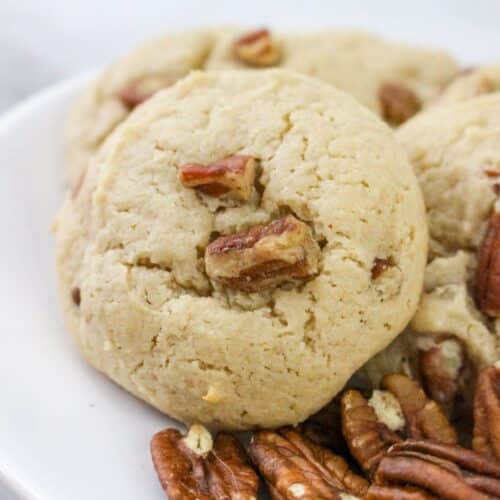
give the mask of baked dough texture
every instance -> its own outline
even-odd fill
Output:
[[[442,105],[465,100],[487,94],[496,93],[500,92],[500,64],[498,64],[475,69],[468,71],[464,71],[450,83],[436,100],[435,104]]]
[[[212,73],[195,72],[139,107],[119,126],[93,160],[80,190],[65,201],[57,220],[57,266],[66,323],[89,362],[131,392],[178,420],[237,430],[299,423],[326,404],[344,385],[352,373],[402,331],[415,312],[423,280],[427,241],[424,207],[418,184],[402,148],[396,143],[389,128],[350,97],[319,81],[279,69],[259,72],[235,71]],[[230,234],[290,212],[309,225],[321,249],[319,274],[305,283],[253,293],[238,292],[210,282],[204,270],[204,249],[216,234]],[[227,203],[184,187],[178,180],[179,167],[187,163],[207,164],[234,154],[252,155],[260,162],[259,188],[248,204]],[[372,271],[376,259],[388,259],[392,265],[375,278]]]
[[[68,180],[70,185],[76,185],[90,158],[118,124],[126,118],[130,111],[120,98],[119,93],[126,87],[138,79],[146,77],[160,78],[172,84],[193,70],[201,67],[210,50],[213,38],[210,32],[201,30],[166,35],[147,41],[116,62],[94,80],[78,100],[72,110],[68,121],[67,140],[67,150]]]
[[[347,92],[378,114],[382,113],[378,95],[380,86],[385,83],[403,84],[414,92],[424,104],[433,98],[440,90],[459,70],[454,60],[444,52],[410,47],[384,41],[375,36],[356,32],[326,32],[273,35],[278,43],[281,56],[276,66],[319,78]],[[171,85],[191,71],[197,69],[225,69],[250,68],[238,62],[233,53],[233,45],[236,39],[248,30],[233,28],[219,28],[211,30],[169,34],[150,41],[140,46],[114,64],[93,82],[89,88],[79,100],[71,114],[68,126],[68,176],[70,185],[75,185],[92,154],[97,150],[114,128],[126,118],[130,112],[119,97],[119,93],[130,84],[142,78],[164,78],[167,85]]]
[[[430,235],[430,261],[426,267],[424,289],[419,306],[408,331],[402,335],[385,351],[369,362],[364,371],[376,387],[383,374],[394,372],[414,373],[419,370],[414,365],[420,344],[428,344],[429,337],[436,339],[452,336],[458,339],[466,349],[467,356],[476,368],[481,368],[492,364],[500,358],[500,322],[479,312],[474,299],[478,249],[483,239],[491,212],[499,210],[500,147],[500,93],[487,95],[432,108],[409,121],[397,130],[396,137],[404,145],[423,191]]]
[[[383,84],[388,83],[403,85],[414,92],[424,105],[437,96],[444,85],[450,82],[459,70],[457,63],[445,51],[415,47],[387,41],[375,35],[363,32],[337,31],[326,30],[309,33],[290,33],[274,35],[282,53],[279,63],[280,67],[318,78],[352,95],[361,103],[378,114],[383,114],[379,97],[379,90]],[[236,59],[233,54],[234,41],[245,32],[240,29],[226,29],[218,38],[206,62],[206,69],[216,69],[245,68],[244,64]]]

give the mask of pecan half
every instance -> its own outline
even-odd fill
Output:
[[[185,438],[177,429],[167,429],[156,434],[151,441],[151,451],[153,460],[161,485],[171,500],[197,500],[230,499],[253,500],[257,499],[258,477],[248,461],[245,451],[234,436],[224,433],[219,433],[213,443],[210,433],[203,427],[199,425],[193,425]]]
[[[124,105],[131,110],[149,98],[160,90],[169,86],[173,83],[171,79],[164,76],[150,75],[138,78],[134,80],[120,90],[117,94]]]
[[[368,482],[350,470],[346,461],[341,457],[324,448],[313,443],[296,431],[286,428],[275,432],[269,431],[258,432],[253,436],[249,449],[250,455],[269,485],[273,498],[280,499],[336,499],[341,500],[344,492],[353,495],[364,495],[368,487]]]
[[[309,278],[318,272],[320,250],[308,226],[291,215],[273,221],[267,225],[254,226],[250,230],[218,238],[208,245],[205,252],[205,260],[206,272],[210,278],[231,288],[252,292],[275,286],[285,282],[292,282]]]
[[[426,350],[419,350],[418,360],[420,373],[423,380],[423,384],[429,397],[436,402],[449,414],[450,414],[458,395],[461,384],[461,373],[464,367],[466,358],[463,346],[456,338],[444,338],[437,340],[435,345]]]
[[[500,317],[500,213],[494,212],[490,217],[488,229],[478,254],[478,264],[476,274],[476,298],[479,309],[488,316],[496,317]]]
[[[500,366],[492,366],[481,371],[478,377],[474,400],[474,425],[472,446],[474,450],[486,456],[500,461]]]
[[[384,377],[382,381],[382,387],[393,393],[400,403],[406,422],[406,431],[410,437],[418,439],[424,438],[439,442],[454,444],[458,441],[456,432],[437,403],[431,400],[427,397],[422,389],[416,382],[405,376],[400,374],[392,374]]]
[[[382,115],[385,120],[391,124],[396,126],[403,123],[417,113],[421,107],[420,101],[416,94],[410,89],[401,84],[395,83],[384,83],[379,89],[378,96],[381,108]]]
[[[363,500],[434,500],[438,497],[426,493],[418,488],[403,486],[380,486],[373,483],[369,488]]]
[[[218,197],[225,197],[245,201],[249,200],[252,194],[256,172],[256,162],[254,158],[250,156],[238,155],[233,155],[209,165],[189,164],[180,167],[180,171],[179,176],[180,180],[185,187],[194,188],[203,193],[209,196]]]
[[[261,29],[244,35],[235,41],[233,49],[237,59],[248,65],[258,67],[266,67],[274,65],[278,62],[281,56],[281,52],[278,45],[272,36],[269,30],[265,29]]]
[[[360,392],[356,390],[348,390],[342,396],[341,400],[342,432],[345,438],[351,453],[363,470],[371,475],[381,459],[391,445],[402,440],[397,434],[389,430],[387,426],[379,420],[374,410]]]
[[[458,446],[427,441],[408,440],[404,442],[393,445],[380,462],[374,477],[376,484],[382,486],[393,486],[404,485],[408,487],[420,488],[425,492],[440,499],[459,500],[483,500],[500,497],[500,463],[490,460],[475,452]]]

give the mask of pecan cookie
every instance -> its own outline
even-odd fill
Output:
[[[122,386],[177,419],[234,429],[296,424],[323,406],[341,389],[352,373],[400,333],[415,311],[422,284],[427,242],[424,208],[416,180],[405,155],[387,127],[347,95],[322,82],[282,70],[262,72],[236,71],[213,73],[196,72],[142,104],[111,136],[92,163],[82,184],[64,204],[57,223],[59,281],[67,322],[87,360]]]
[[[441,105],[465,100],[487,94],[496,93],[500,92],[500,64],[477,68],[472,68],[461,72],[448,84],[440,95],[436,99],[435,104]]]
[[[443,86],[449,82],[458,72],[458,66],[450,56],[442,51],[417,48],[390,42],[373,35],[361,32],[322,31],[307,33],[274,33],[268,30],[246,31],[229,29],[219,38],[206,62],[207,69],[250,68],[262,67],[258,60],[264,61],[266,66],[277,66],[319,78],[354,96],[357,100],[375,112],[392,125],[399,125],[412,116],[437,95]]]
[[[95,80],[78,100],[70,114],[67,132],[67,147],[68,181],[71,186],[76,185],[90,158],[118,124],[126,118],[132,109],[160,89],[170,86],[193,70],[202,67],[213,42],[213,36],[207,31],[193,31],[182,33],[164,35],[144,43],[115,63],[100,75]]]
[[[91,155],[95,152],[118,124],[122,122],[135,107],[157,91],[171,85],[194,69],[224,69],[247,68],[259,69],[278,67],[317,77],[351,94],[362,103],[385,118],[390,124],[399,124],[411,116],[457,73],[458,68],[455,62],[443,52],[413,48],[389,43],[367,34],[329,32],[277,35],[266,29],[245,31],[233,28],[219,28],[205,31],[197,31],[166,35],[148,42],[134,50],[114,64],[99,77],[78,101],[70,117],[68,129],[68,155],[69,181],[72,186],[76,184]]]
[[[456,397],[466,398],[475,371],[500,359],[500,147],[500,94],[496,93],[429,109],[400,128],[395,134],[407,151],[422,188],[427,207],[431,255],[426,269],[424,288],[419,307],[408,331],[368,364],[364,371],[376,385],[384,373],[400,372],[421,378],[428,392],[446,408],[451,408]]]

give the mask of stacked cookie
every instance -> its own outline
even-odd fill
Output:
[[[57,260],[60,288],[67,325],[89,362],[134,394],[180,421],[236,430],[301,423],[331,400],[350,380],[375,389],[387,373],[404,373],[416,379],[451,414],[472,385],[477,371],[499,359],[498,237],[499,218],[495,215],[500,173],[500,99],[497,67],[460,75],[457,64],[446,53],[392,44],[371,35],[355,33],[275,34],[265,30],[248,33],[229,28],[164,36],[137,49],[100,75],[75,106],[69,123],[68,168],[70,191],[57,219]]]

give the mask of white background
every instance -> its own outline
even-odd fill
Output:
[[[135,0],[0,0],[0,110],[39,88],[62,78],[108,62],[143,38],[167,29],[179,29],[199,25],[242,24],[283,28],[327,27],[333,26],[366,28],[397,40],[438,45],[448,48],[466,64],[472,64],[500,60],[500,0],[416,0],[412,2],[401,0],[310,0],[306,1],[238,0]]]
[[[300,1],[273,2],[269,0],[221,1],[197,0],[140,0],[134,1],[106,0],[0,0],[0,112],[43,86],[107,63],[145,37],[167,30],[203,25],[241,24],[282,28],[336,27],[347,28],[351,27],[368,29],[395,40],[441,46],[447,48],[466,65],[500,61],[500,1],[494,0],[440,0],[392,1],[388,0]],[[48,224],[48,218],[39,224],[32,217],[31,222],[36,233],[43,232]],[[2,404],[0,408],[0,423],[10,420],[9,408]],[[0,164],[0,174],[18,166],[5,163]],[[99,387],[108,382],[89,378],[84,380]],[[16,379],[6,383],[12,392],[16,392]],[[22,443],[23,424],[18,424],[19,442]],[[126,404],[139,405],[133,398],[125,397]],[[43,453],[31,459],[42,462],[46,459]],[[0,500],[10,498],[0,487]],[[16,227],[17,214],[11,219],[12,229]],[[43,406],[44,395],[38,393],[37,398]],[[46,247],[47,259],[51,260],[50,249]],[[61,338],[55,337],[50,342],[63,342]],[[140,436],[135,436],[135,440],[147,442]],[[48,375],[32,373],[35,378]],[[40,172],[39,184],[43,184],[43,176]],[[4,340],[10,334],[4,328]],[[143,466],[150,472],[150,462]],[[1,274],[0,281],[10,278]],[[39,431],[43,442],[44,428]],[[43,293],[54,295],[53,289]],[[24,443],[26,449],[30,450],[30,443]],[[47,200],[38,199],[42,206]],[[13,266],[11,274],[17,273]],[[0,318],[5,316],[0,309]],[[32,182],[30,189],[36,190]]]

